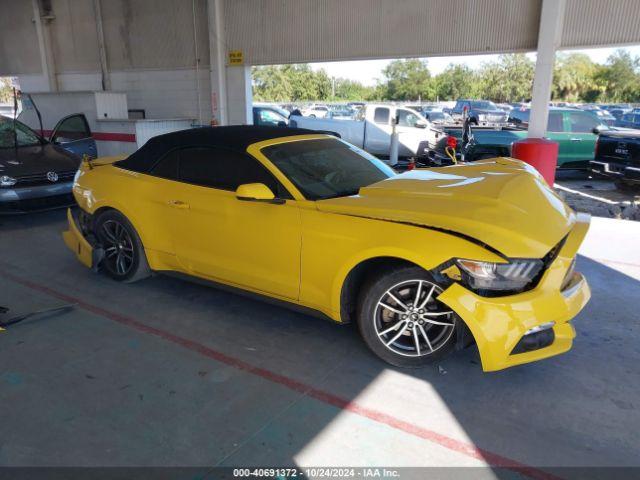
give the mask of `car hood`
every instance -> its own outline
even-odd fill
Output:
[[[0,175],[6,175],[12,177],[20,177],[28,175],[45,174],[48,172],[66,172],[76,170],[80,164],[81,160],[78,156],[63,149],[55,145],[47,144],[35,146],[14,148],[4,148],[0,149]]]
[[[553,191],[533,168],[517,160],[502,158],[497,158],[471,164],[407,172],[360,189],[358,195],[317,201],[317,208],[324,212],[406,223],[449,231],[469,237],[484,244],[511,258],[542,258],[566,236],[575,221],[575,214]]]

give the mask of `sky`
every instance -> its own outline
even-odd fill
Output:
[[[371,86],[376,84],[376,79],[382,79],[382,71],[391,60],[363,60],[359,61],[329,62],[309,64],[314,70],[325,69],[328,75],[338,78],[345,78],[358,81],[364,85]],[[429,69],[432,75],[442,72],[450,63],[459,64],[464,64],[474,69],[479,67],[485,62],[495,60],[498,55],[475,55],[471,56],[441,57],[426,58]],[[600,49],[566,50],[562,52],[583,53],[589,55],[594,62],[605,63],[606,60],[617,48],[598,48]],[[633,55],[640,56],[640,45],[623,48]],[[531,59],[535,59],[535,53],[527,53]]]

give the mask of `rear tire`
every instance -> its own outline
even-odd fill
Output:
[[[135,229],[126,217],[116,210],[108,210],[97,217],[95,224],[95,234],[104,251],[104,257],[100,264],[103,271],[110,277],[115,280],[127,283],[131,283],[150,276],[151,272],[141,240]]]
[[[443,359],[454,349],[457,341],[457,334],[462,322],[450,308],[435,299],[443,290],[428,272],[418,267],[395,267],[372,279],[362,288],[359,300],[357,320],[360,332],[367,346],[379,357],[391,365],[402,367],[419,367]]]

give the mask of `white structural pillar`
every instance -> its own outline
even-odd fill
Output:
[[[208,0],[208,28],[209,28],[211,99],[213,118],[218,125],[252,124],[252,90],[251,67],[241,64],[232,66],[228,66],[228,59],[229,47],[226,42],[224,21],[223,0]]]
[[[225,64],[226,56],[226,48],[223,11],[223,4],[222,0],[207,0],[209,39],[210,65],[211,100],[213,121],[220,125],[224,125],[228,124],[227,115],[226,70]]]
[[[49,23],[54,18],[49,16],[49,12],[43,12],[39,0],[32,0],[33,12],[41,62],[42,74],[47,84],[48,91],[54,92],[58,90],[58,86],[53,53],[51,45],[51,37]]]
[[[101,0],[94,0],[93,4],[95,19],[97,40],[98,42],[101,71],[101,81],[102,89],[106,91],[111,89],[111,85],[107,59],[103,27],[102,13],[101,8]]]
[[[530,115],[528,133],[528,138],[544,138],[547,128],[549,107],[553,77],[553,73],[556,51],[560,45],[563,25],[566,0],[543,0],[540,19],[537,54]]]
[[[228,124],[232,125],[253,124],[252,103],[252,95],[251,66],[230,66],[226,67],[227,79],[227,116]]]

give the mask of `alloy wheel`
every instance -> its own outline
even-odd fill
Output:
[[[130,271],[134,263],[134,245],[131,236],[125,227],[120,223],[114,220],[106,220],[101,227],[101,238],[105,255],[104,261],[108,269],[113,273],[119,276],[124,276]]]
[[[379,298],[373,316],[374,328],[379,339],[386,348],[397,354],[410,357],[422,357],[431,355],[447,343],[455,329],[455,317],[454,312],[434,298],[443,291],[437,285],[426,280],[417,279],[402,282],[391,287]]]

